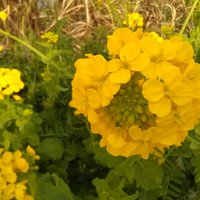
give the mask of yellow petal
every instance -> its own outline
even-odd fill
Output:
[[[125,145],[126,144],[126,140],[121,136],[116,134],[117,133],[114,133],[110,134],[107,138],[108,143],[114,148],[116,148],[116,149],[121,147]]]
[[[173,60],[171,59],[175,58],[177,51],[177,46],[173,44],[170,40],[164,40],[158,43],[158,44],[162,52],[162,58],[163,56],[165,60]]]
[[[171,109],[171,102],[169,98],[165,97],[162,98],[162,99],[156,102],[149,102],[149,105],[148,103],[150,111],[155,114],[159,117],[163,117],[168,115],[170,113]]]
[[[96,90],[92,89],[89,89],[85,92],[87,92],[88,100],[88,105],[94,109],[96,109],[100,107],[101,103],[100,97]]]
[[[139,56],[140,52],[140,47],[136,44],[138,43],[129,43],[127,44],[123,47],[122,47],[120,51],[120,55],[119,55],[121,60],[124,62],[128,62],[128,63],[132,61]]]
[[[107,71],[110,72],[114,72],[118,70],[122,67],[122,63],[121,63],[120,59],[114,59],[110,60],[107,64]]]
[[[113,36],[108,36],[107,48],[109,52],[110,55],[118,55],[120,50],[122,46],[122,45],[117,37],[116,37],[112,35]]]
[[[105,96],[109,98],[113,97],[113,95],[114,95],[118,92],[120,88],[120,84],[112,83],[107,79],[103,84],[102,86],[102,90]]]
[[[130,70],[128,69],[121,69],[117,71],[112,73],[109,77],[110,82],[113,83],[126,83],[130,80],[131,76]]]
[[[181,74],[179,68],[175,66],[168,62],[164,61],[165,62],[160,62],[160,63],[156,65],[156,68],[157,76],[164,81],[165,84],[171,84],[171,83],[176,81],[180,82]]]
[[[149,58],[148,54],[144,53],[140,53],[140,54],[134,61],[130,63],[130,69],[134,71],[140,71],[144,70],[148,66],[150,62],[150,58]]]
[[[177,105],[182,106],[186,105],[187,103],[191,103],[193,99],[193,93],[192,88],[189,87],[189,86],[182,82],[183,83],[179,82],[181,83],[174,84],[169,86],[170,91],[172,91],[170,95],[170,98],[173,99],[171,100],[177,104]]]
[[[145,37],[143,37],[140,41],[139,43],[141,48],[143,52],[148,54],[151,57],[149,58],[154,58],[158,56],[160,52],[159,51],[158,41],[157,43],[156,40],[151,37],[147,36]]]
[[[88,120],[90,123],[94,123],[94,124],[98,122],[99,120],[99,118],[97,114],[94,109],[93,109],[89,107],[88,108],[87,110]]]
[[[150,62],[148,66],[143,70],[141,72],[145,77],[150,78],[157,78],[156,67],[157,69],[157,64],[153,62]]]
[[[145,98],[149,101],[152,102],[156,102],[158,101],[165,95],[164,90],[164,84],[162,83],[158,80],[152,79],[150,79],[146,81],[143,85],[142,93]]]

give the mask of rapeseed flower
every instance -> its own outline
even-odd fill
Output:
[[[20,71],[16,69],[0,68],[0,100],[3,100],[4,98],[4,96],[13,96],[15,99],[20,100],[20,99],[21,98],[14,93],[18,93],[22,88],[23,90],[24,84],[21,79],[21,73]]]
[[[59,35],[58,37],[58,34],[56,34],[52,32],[48,31],[50,32],[47,32],[41,35],[41,38],[45,40],[50,44],[57,43]]]
[[[128,13],[126,16],[127,19],[123,21],[123,24],[127,25],[129,28],[133,28],[134,29],[136,27],[142,27],[143,25],[143,18],[139,13],[135,12],[131,13]]]
[[[72,98],[70,105],[75,108],[77,114],[82,114],[89,119],[92,132],[102,136],[100,143],[100,147],[106,147],[109,153],[115,156],[121,155],[127,157],[134,155],[141,155],[142,158],[147,159],[151,153],[157,157],[159,151],[159,160],[163,160],[160,155],[164,155],[164,150],[172,145],[179,146],[185,139],[189,130],[193,129],[195,124],[200,117],[200,65],[195,62],[193,58],[194,52],[191,45],[176,35],[170,39],[164,39],[154,32],[144,32],[140,29],[133,31],[127,28],[120,28],[115,30],[113,34],[108,37],[107,47],[110,55],[114,56],[108,61],[100,55],[91,55],[85,59],[80,59],[75,63],[76,71],[72,84]]]
[[[20,200],[30,200],[34,198],[32,196],[27,194],[27,188],[26,183],[27,185],[27,180],[21,180],[21,176],[19,179],[19,174],[21,173],[26,174],[30,169],[31,164],[24,158],[22,152],[18,150],[14,152],[6,151],[4,149],[0,149],[0,198],[3,200],[9,200],[13,199]],[[32,148],[32,147],[28,146],[27,149],[28,153],[35,157],[36,156],[35,152]]]
[[[8,14],[4,11],[0,11],[0,20],[5,21],[6,21],[6,20],[8,16]]]

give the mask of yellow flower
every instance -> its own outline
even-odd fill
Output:
[[[32,157],[36,160],[39,160],[40,159],[39,155],[36,155],[36,152],[29,144],[26,149],[26,153]]]
[[[92,55],[88,55],[89,57],[85,59],[79,59],[75,64],[76,69],[76,73],[72,82],[72,101],[70,102],[70,106],[77,108],[77,112],[83,114],[87,116],[88,115],[91,122],[98,120],[95,110],[102,106],[107,106],[120,87],[120,84],[116,83],[112,83],[109,79],[110,71],[114,70],[110,68],[103,56],[98,55],[94,56]]]
[[[130,42],[137,42],[140,36],[141,36],[142,31],[143,30],[139,29],[135,32],[134,32],[127,28],[119,28],[115,30],[112,35],[109,35],[108,38],[107,47],[110,55],[118,55],[120,51],[121,48],[125,45]]]
[[[4,48],[1,44],[0,47],[0,52],[3,51]]]
[[[172,104],[173,103],[178,106],[183,106],[187,104],[188,103],[192,102],[192,91],[190,87],[184,82],[181,80],[182,78],[181,74],[178,68],[174,66],[167,62],[161,62],[157,67],[156,71],[157,71],[156,75],[158,75],[156,77],[148,80],[143,84],[143,88],[142,92],[144,96],[148,101],[149,103],[149,107],[150,111],[160,117],[163,117],[169,114],[171,110]]]
[[[174,25],[168,24],[166,25],[162,25],[161,30],[162,33],[166,35],[170,35],[172,32],[174,27],[172,26]]]
[[[15,194],[14,195],[16,199],[17,200],[24,200],[24,199],[26,192],[27,187],[26,186],[27,181],[22,181],[24,182],[21,182],[17,184],[16,185]]]
[[[5,11],[0,11],[0,18],[3,22],[4,21],[7,19],[8,15]]]
[[[24,83],[21,80],[21,72],[16,69],[14,69],[0,68],[0,99],[4,100],[3,99],[3,97],[6,95],[11,95],[18,100],[19,100],[19,96],[15,96],[14,92],[15,93],[19,92],[24,87]]]
[[[72,100],[69,104],[75,108],[77,114],[84,114],[88,119],[93,133],[100,134],[102,138],[100,142],[100,147],[106,147],[109,153],[115,156],[123,156],[128,157],[134,155],[141,155],[142,158],[147,159],[151,153],[158,157],[158,151],[164,153],[164,149],[173,145],[180,146],[186,137],[189,130],[193,128],[200,116],[200,65],[196,63],[193,58],[193,51],[192,46],[177,36],[170,39],[162,39],[157,34],[150,32],[142,32],[140,29],[134,32],[127,28],[121,28],[114,31],[112,35],[108,37],[108,41],[107,45],[109,53],[115,57],[107,61],[100,55],[94,56],[90,55],[88,59],[80,59],[75,63],[76,71],[72,84]],[[157,159],[162,161],[162,156]]]
[[[41,37],[43,39],[48,41],[46,42],[50,43],[48,44],[57,43],[59,35],[58,37],[58,34],[56,34],[52,32],[49,31],[49,32],[42,34]]]
[[[29,165],[27,161],[22,156],[22,152],[18,150],[15,152],[6,151],[3,149],[1,149],[0,160],[0,199],[5,200],[10,200],[15,198],[17,200],[25,200],[25,199],[29,200],[33,200],[33,199],[30,195],[26,194],[26,192],[27,186],[26,188],[27,181],[25,180],[21,180],[21,176],[20,178],[21,182],[19,182],[18,177],[18,173],[27,173],[29,168]]]
[[[128,25],[129,28],[135,28],[136,26],[138,27],[142,27],[143,25],[143,18],[139,13],[135,12],[131,13],[128,13],[126,17],[127,17],[127,19],[123,21],[123,25],[124,24]]]
[[[163,41],[163,38],[159,36],[156,32],[150,32],[150,33],[154,39],[158,41],[159,42]]]

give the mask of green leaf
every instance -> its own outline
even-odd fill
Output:
[[[161,184],[163,175],[163,173],[160,166],[158,165],[156,161],[150,160],[141,160],[137,162],[135,162],[134,166],[135,176],[136,182],[138,187],[142,187],[144,189],[148,191],[149,190],[157,189],[161,188]]]
[[[56,138],[46,138],[48,139],[44,139],[41,143],[39,147],[38,151],[41,155],[46,156],[46,157],[55,161],[56,160],[60,160],[62,158],[64,151],[64,145],[62,141],[60,139]]]
[[[194,170],[195,174],[195,181],[196,183],[200,182],[200,156],[195,156],[197,157],[193,157],[191,162],[194,167],[195,167],[195,172]]]
[[[36,200],[74,200],[73,195],[68,186],[64,181],[55,174],[49,175],[51,174],[47,173],[38,178],[37,179],[37,187]]]

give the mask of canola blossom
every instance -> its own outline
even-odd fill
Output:
[[[41,35],[41,38],[47,41],[47,43],[51,44],[56,43],[57,43],[59,35],[58,37],[58,34],[56,34],[52,32],[48,31],[50,32],[47,32]]]
[[[4,20],[5,22],[8,16],[8,14],[4,11],[0,11],[0,20],[4,22]]]
[[[23,178],[22,174],[26,174],[30,170],[30,166],[35,163],[33,161],[39,159],[39,156],[37,155],[32,147],[28,146],[26,152],[26,158],[25,158],[20,150],[18,150],[14,152],[7,151],[3,149],[0,149],[0,199],[3,200],[10,200],[14,199],[19,200],[33,200],[33,198],[31,195],[27,194],[27,180]],[[31,160],[32,164],[30,162]]]
[[[18,93],[22,88],[23,90],[24,84],[21,79],[21,72],[19,70],[15,69],[4,68],[0,68],[0,100],[3,100],[5,96],[12,96],[15,100],[19,100],[22,98],[15,94]]]
[[[143,19],[142,14],[141,16],[138,12],[134,12],[132,13],[128,13],[126,16],[126,20],[123,21],[123,24],[128,25],[129,28],[135,28],[136,26],[138,27],[142,27],[143,25]]]
[[[101,135],[100,147],[105,147],[109,153],[115,156],[123,156],[128,157],[134,155],[139,155],[146,160],[150,154],[156,155],[173,145],[180,146],[187,136],[189,130],[193,129],[200,116],[200,64],[196,63],[193,58],[194,52],[191,45],[178,36],[167,39],[162,38],[154,32],[144,32],[140,29],[133,31],[128,28],[118,28],[108,38],[107,46],[111,59],[107,60],[101,55],[87,55],[87,58],[78,59],[75,63],[76,71],[72,84],[72,99],[69,106],[76,108],[76,114],[82,114],[89,119],[92,133]]]

